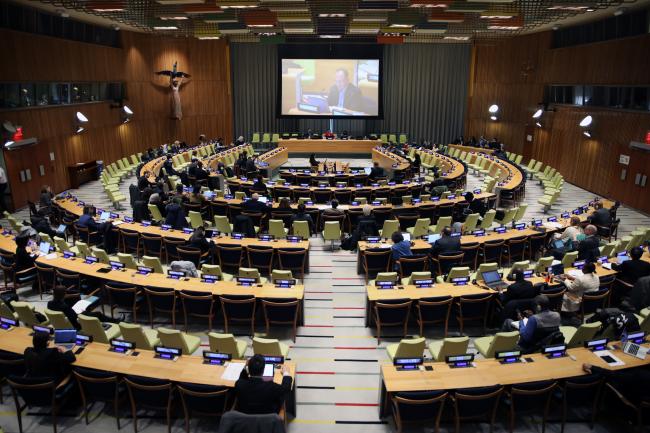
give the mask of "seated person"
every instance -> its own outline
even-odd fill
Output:
[[[604,208],[602,202],[598,201],[593,205],[595,210],[587,219],[591,224],[599,226],[603,226],[608,227],[612,222],[612,218],[609,209]]]
[[[385,173],[383,168],[379,166],[379,162],[374,162],[369,177],[370,180],[376,180],[377,178],[381,178],[385,177]]]
[[[291,217],[291,224],[293,228],[293,221],[307,221],[309,225],[310,234],[314,232],[314,224],[313,219],[310,214],[306,213],[306,207],[304,203],[298,204],[296,213]]]
[[[197,227],[192,234],[189,239],[188,243],[190,247],[200,249],[202,254],[209,253],[211,258],[216,250],[216,244],[210,241],[206,238],[205,231],[204,227]]]
[[[209,173],[203,168],[203,164],[201,161],[197,161],[196,169],[194,175],[197,181],[207,181],[209,178]]]
[[[242,203],[241,207],[242,211],[249,212],[258,213],[262,213],[264,216],[270,212],[270,208],[266,204],[259,201],[259,193],[253,193],[250,200]]]
[[[32,288],[35,289],[38,284],[36,277],[36,270],[34,266],[36,255],[33,255],[28,249],[28,245],[30,238],[27,234],[20,234],[15,238],[16,248],[14,258],[15,268],[16,272],[23,271],[30,269],[29,275],[34,277],[32,284]]]
[[[26,377],[44,377],[53,378],[58,383],[66,377],[71,372],[71,364],[77,359],[72,351],[65,351],[60,347],[48,347],[49,343],[49,334],[44,332],[35,332],[33,336],[33,347],[27,347],[24,352],[24,359],[25,363]]]
[[[441,253],[444,254],[461,253],[461,246],[460,237],[452,237],[452,228],[448,227],[444,227],[440,238],[432,245],[431,254],[430,252],[431,257],[437,258]]]
[[[361,236],[369,236],[367,235],[376,236],[379,234],[378,228],[376,220],[372,214],[372,206],[365,204],[362,209],[363,213],[358,219],[357,222],[357,230],[360,232]]]
[[[165,212],[165,224],[170,226],[174,229],[181,229],[187,226],[186,214],[182,206],[181,207],[182,199],[178,196],[174,196],[171,201],[166,207]]]
[[[252,191],[256,191],[260,194],[267,195],[268,191],[266,184],[264,183],[264,179],[262,175],[258,175],[256,179],[256,180],[251,188]]]
[[[567,274],[558,277],[563,280],[567,289],[563,297],[562,313],[574,313],[579,310],[583,295],[585,293],[598,291],[600,286],[600,280],[596,272],[596,268],[594,262],[587,262],[582,269],[582,274],[577,277],[573,277]]]
[[[52,238],[57,235],[55,230],[53,230],[50,224],[49,220],[47,216],[49,210],[45,208],[40,208],[36,214],[32,215],[30,221],[33,229],[40,233],[44,233],[48,235]]]
[[[96,210],[94,206],[84,206],[83,213],[79,218],[76,223],[77,226],[88,228],[90,232],[97,232],[101,242],[103,239],[104,248],[109,254],[114,252],[117,244],[117,234],[112,229],[112,223],[109,221],[99,223],[93,218],[96,213]]]
[[[149,204],[156,206],[163,217],[166,215],[166,208],[161,197],[158,193],[153,193],[149,198]]]
[[[317,166],[321,163],[315,158],[315,154],[312,153],[310,156],[309,161],[310,166],[313,167],[319,167]]]
[[[334,139],[334,135],[331,130],[328,129],[323,135],[324,138],[327,139]]]
[[[78,316],[70,304],[66,300],[66,296],[68,293],[67,289],[63,286],[56,286],[53,290],[53,299],[47,303],[47,309],[64,313],[68,320],[77,330],[81,329],[81,326],[78,321]],[[83,313],[84,315],[98,318],[101,322],[108,323],[119,323],[120,320],[110,318],[99,312],[85,310]],[[76,301],[77,297],[71,298]]]
[[[512,331],[518,328],[520,335],[518,345],[525,351],[529,351],[533,350],[547,337],[553,333],[558,331],[561,324],[561,318],[560,313],[550,310],[550,301],[546,295],[539,295],[535,297],[536,311],[525,320],[523,315],[520,315],[520,320],[515,322],[510,319],[506,319],[503,328],[504,331]]]
[[[500,300],[503,305],[513,300],[519,300],[532,299],[537,296],[537,292],[532,282],[525,279],[524,274],[522,270],[516,269],[518,270],[513,271],[510,277],[514,279],[514,282],[508,286],[507,290],[500,294]]]
[[[201,192],[201,188],[200,184],[195,184],[192,190],[188,196],[189,202],[191,204],[197,204],[201,205],[205,202],[205,198]]]
[[[468,209],[468,213],[471,214],[478,213],[482,217],[486,214],[486,206],[484,201],[480,199],[475,199],[473,192],[466,192],[464,196],[468,204],[469,204]]]
[[[281,384],[277,384],[271,380],[264,380],[263,376],[265,365],[264,357],[260,354],[256,354],[248,360],[246,367],[241,373],[240,378],[236,381],[234,390],[237,401],[236,410],[246,414],[257,414],[278,413],[282,407],[286,396],[291,390],[293,381],[288,367],[284,366],[282,368],[283,379]]]
[[[626,261],[621,264],[612,263],[612,269],[620,272],[620,279],[632,285],[636,283],[639,278],[650,276],[650,263],[640,259],[643,255],[643,248],[638,246],[631,249],[629,254],[630,254],[631,259]]]
[[[168,154],[163,164],[162,168],[164,168],[168,176],[176,175],[177,176],[181,173],[177,172],[173,166],[172,154]]]
[[[397,231],[391,235],[391,239],[393,243],[391,247],[392,253],[392,258],[395,264],[395,270],[399,269],[399,265],[396,261],[402,257],[406,257],[414,255],[411,250],[411,243],[405,240],[401,232]]]
[[[584,230],[585,238],[579,242],[577,250],[578,250],[578,260],[595,261],[600,256],[599,243],[599,238],[597,235],[597,229],[594,225],[590,225],[586,226]]]
[[[340,139],[348,139],[350,137],[348,131],[346,130],[344,130],[339,136]]]
[[[339,204],[338,200],[332,200],[331,203],[331,208],[329,209],[325,209],[321,214],[325,217],[336,217],[343,216],[345,215],[344,211],[343,211],[337,208]]]

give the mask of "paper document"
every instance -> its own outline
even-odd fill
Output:
[[[610,263],[604,263],[603,262],[602,267],[609,270],[612,270],[612,264]]]
[[[567,272],[567,274],[575,278],[577,278],[581,275],[583,275],[583,274],[582,270],[572,269]]]
[[[512,326],[516,329],[520,329],[520,322],[523,322],[523,326],[525,327],[527,323],[528,319],[529,318],[523,318],[522,321],[516,321],[512,322]]]
[[[274,365],[272,364],[265,364],[264,372],[263,373],[263,377],[273,377],[274,375]]]
[[[125,223],[124,221],[120,220],[115,220],[111,222],[113,226],[118,226]]]
[[[82,300],[84,299],[77,301],[72,307],[76,314],[81,314],[87,310],[87,309],[91,304],[92,303],[87,300]]]
[[[594,351],[593,353],[604,361],[610,366],[621,366],[625,365],[625,363],[615,356],[608,350],[603,350],[599,351]]]
[[[544,227],[552,229],[559,229],[563,227],[563,224],[562,224],[558,222],[547,222],[543,223],[543,225]]]
[[[237,362],[230,362],[226,367],[221,377],[224,380],[231,381],[235,381],[239,379],[242,371],[245,367],[245,363]]]
[[[55,253],[51,253],[44,256],[41,257],[43,257],[47,260],[52,260],[57,258],[57,254]]]

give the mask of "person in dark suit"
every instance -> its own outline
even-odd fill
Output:
[[[64,286],[56,286],[53,290],[53,299],[47,303],[47,309],[64,313],[71,325],[78,330],[82,328],[81,327],[78,321],[78,315],[74,310],[65,300],[67,294],[69,293]],[[92,311],[83,311],[84,315],[98,318],[102,323],[119,323],[125,315],[121,314],[122,318],[113,319],[113,318],[106,316],[100,312]]]
[[[258,193],[266,195],[268,191],[266,184],[265,184],[263,179],[264,179],[262,175],[258,175],[256,179],[256,180],[251,188],[254,191],[258,192]]]
[[[379,177],[384,177],[385,175],[384,168],[380,167],[378,162],[374,162],[373,166],[369,175],[369,179],[374,180],[378,178]]]
[[[278,413],[282,406],[286,396],[291,390],[293,382],[289,369],[285,366],[281,367],[283,376],[282,384],[277,384],[271,380],[264,380],[262,376],[264,371],[265,365],[264,357],[260,354],[256,354],[247,362],[247,366],[242,372],[239,379],[235,382],[235,393],[237,400],[236,410],[243,413],[250,414],[257,414]]]
[[[599,244],[599,239],[597,235],[597,228],[593,225],[588,225],[584,230],[584,234],[587,235],[585,239],[579,242],[578,249],[578,260],[585,260],[591,262],[595,262],[600,255]]]
[[[611,214],[609,210],[604,208],[602,202],[597,202],[593,205],[596,210],[588,218],[588,220],[591,224],[599,226],[608,226],[612,223],[612,219]]]
[[[266,214],[269,213],[270,209],[266,204],[259,201],[259,194],[253,193],[250,200],[242,203],[241,207],[242,211]]]
[[[257,172],[257,168],[255,162],[252,156],[246,160],[245,169],[247,173]]]
[[[315,154],[312,153],[310,156],[309,161],[311,167],[316,167],[319,165],[319,161],[315,159]]]
[[[638,279],[643,277],[650,276],[650,263],[642,260],[643,250],[641,247],[637,246],[630,251],[631,260],[627,260],[621,264],[612,264],[612,269],[620,272],[620,278],[624,281],[630,284],[635,284]]]
[[[323,210],[322,215],[328,217],[335,217],[342,216],[346,213],[338,208],[339,203],[338,200],[332,200],[331,203],[331,207],[332,208]]]
[[[507,290],[500,294],[501,303],[504,305],[510,301],[515,300],[534,299],[537,295],[537,291],[534,287],[533,283],[525,279],[524,276],[523,271],[519,270],[514,270],[511,275],[510,278],[514,279],[514,283],[508,286]]]
[[[166,207],[165,218],[165,224],[172,226],[173,229],[181,229],[187,226],[186,216],[183,207],[181,206],[182,200],[179,196],[175,196],[172,200]]]
[[[173,166],[172,154],[168,154],[162,168],[164,168],[168,176],[170,176],[174,175],[178,176],[179,174],[175,169]]]
[[[361,93],[357,87],[350,83],[348,71],[344,69],[337,69],[335,76],[335,84],[330,89],[328,99],[328,106],[342,107],[354,111],[363,111],[363,101]]]
[[[436,241],[432,246],[431,255],[433,257],[438,257],[439,254],[457,253],[461,253],[461,248],[460,237],[451,237],[452,231],[450,227],[445,227],[442,232],[441,238]]]
[[[33,347],[26,348],[24,352],[24,358],[27,377],[49,377],[54,378],[57,383],[64,379],[70,371],[70,365],[77,359],[72,351],[65,351],[61,348],[52,347],[48,347],[49,339],[49,334],[44,332],[35,332],[33,336]]]
[[[468,209],[470,214],[474,213],[478,213],[482,218],[486,212],[486,206],[483,200],[475,199],[473,192],[467,192],[465,195],[465,200],[469,203]]]
[[[372,206],[365,204],[362,209],[363,213],[357,221],[357,230],[363,235],[367,235],[376,236],[379,234],[377,222],[375,218],[372,214]]]

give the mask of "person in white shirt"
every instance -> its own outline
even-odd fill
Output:
[[[563,297],[562,313],[573,313],[579,310],[584,293],[595,292],[599,290],[600,284],[600,280],[596,272],[596,268],[594,263],[590,262],[585,264],[582,270],[582,274],[575,277],[565,274],[561,276],[567,289]]]
[[[4,195],[8,185],[8,180],[4,168],[0,166],[0,212],[2,212],[6,210]]]
[[[578,236],[583,233],[583,231],[580,225],[581,222],[579,217],[573,215],[570,220],[570,226],[567,227],[559,237],[566,245],[569,239],[574,245],[577,240]]]

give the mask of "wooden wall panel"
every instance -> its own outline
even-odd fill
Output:
[[[527,159],[531,157],[558,168],[568,181],[597,194],[617,199],[634,208],[650,212],[649,186],[645,188],[634,185],[635,173],[650,175],[650,154],[629,148],[630,140],[642,141],[650,126],[650,113],[566,106],[556,106],[556,111],[544,113],[542,130],[534,126],[532,115],[543,98],[544,86],[548,84],[596,84],[649,85],[650,58],[647,54],[647,48],[650,44],[650,35],[559,49],[551,49],[552,32],[542,32],[489,43],[477,43],[474,47],[475,52],[470,97],[466,119],[465,137],[484,135],[501,139],[511,151],[524,154]],[[594,139],[590,140],[584,137],[578,123],[587,113],[594,116]],[[626,180],[620,180],[621,170],[626,167],[618,163],[620,154],[630,155],[631,159]],[[499,122],[490,121],[487,109],[493,102],[501,106]],[[527,133],[533,136],[532,143],[526,140]]]
[[[119,109],[106,102],[67,106],[0,111],[1,118],[23,126],[26,137],[38,137],[39,145],[4,153],[15,207],[25,206],[27,200],[36,200],[42,184],[50,184],[56,192],[69,188],[67,165],[90,160],[110,162],[122,156],[178,139],[189,143],[196,142],[199,134],[204,133],[211,137],[223,136],[226,140],[232,137],[232,110],[228,44],[224,41],[200,41],[193,39],[177,39],[127,32],[122,33],[122,48],[113,48],[3,30],[0,35],[8,48],[3,51],[3,64],[0,68],[0,81],[122,81],[126,82],[127,104],[135,113],[132,122],[121,125]],[[157,70],[171,69],[173,62],[177,60],[179,69],[192,75],[181,87],[183,119],[179,121],[170,118],[171,108],[171,95],[168,77],[154,75]],[[90,119],[87,132],[79,135],[73,134],[74,113],[80,110]],[[19,172],[30,168],[32,181],[20,182]],[[45,176],[40,176],[38,166],[45,165]],[[50,161],[50,152],[54,152],[54,160]]]

